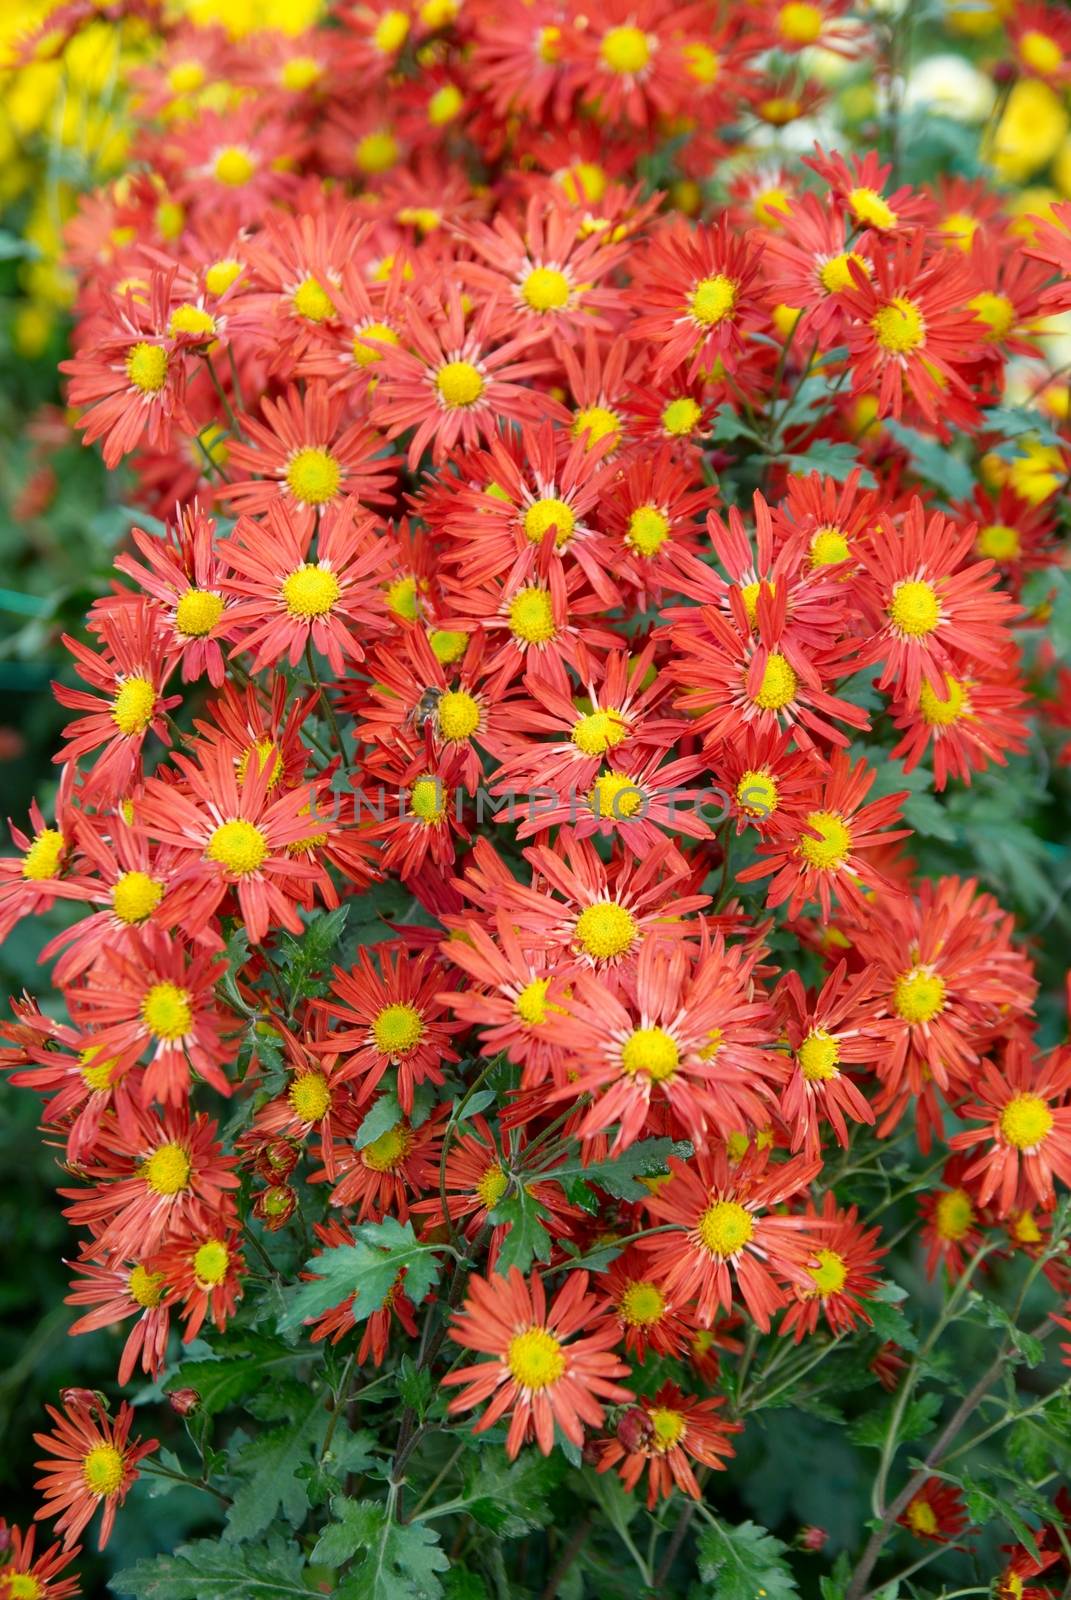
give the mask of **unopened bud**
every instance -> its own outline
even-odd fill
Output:
[[[187,1387],[171,1391],[167,1396],[172,1409],[180,1416],[186,1416],[192,1413],[201,1403],[201,1396],[195,1388]]]

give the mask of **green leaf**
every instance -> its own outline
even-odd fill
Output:
[[[392,1520],[385,1505],[376,1501],[357,1501],[340,1496],[331,1503],[335,1521],[324,1530],[312,1554],[312,1561],[338,1568],[363,1549],[367,1557],[333,1590],[333,1600],[437,1600],[444,1592],[437,1574],[449,1568],[448,1558],[440,1548],[436,1531],[423,1522],[400,1525]]]
[[[746,438],[756,443],[760,443],[759,437],[746,421],[729,404],[721,404],[713,418],[710,438],[713,442],[728,443],[740,438]]]
[[[430,1373],[426,1368],[418,1367],[410,1354],[403,1354],[399,1365],[397,1377],[398,1391],[405,1405],[415,1412],[419,1420],[423,1420],[434,1395],[436,1386]]]
[[[504,1275],[514,1266],[523,1273],[527,1272],[533,1260],[547,1261],[551,1253],[551,1239],[545,1223],[550,1220],[550,1213],[523,1187],[502,1200],[489,1215],[489,1219],[495,1226],[508,1226],[496,1263],[496,1271]]]
[[[564,1471],[560,1459],[527,1452],[505,1467],[500,1457],[486,1452],[480,1455],[477,1469],[466,1485],[465,1497],[474,1518],[503,1538],[516,1538],[551,1523],[552,1511],[547,1497],[561,1479]]]
[[[313,1447],[322,1441],[328,1418],[323,1405],[323,1394],[295,1389],[295,1415],[292,1421],[268,1429],[239,1447],[234,1460],[234,1471],[246,1479],[234,1496],[228,1516],[225,1538],[238,1542],[256,1536],[276,1521],[279,1511],[295,1528],[301,1525],[308,1511],[307,1481],[299,1474],[311,1464]]]
[[[917,1350],[918,1341],[914,1331],[899,1307],[876,1300],[863,1302],[863,1308],[870,1316],[874,1333],[884,1341],[894,1341],[900,1348],[910,1351]]]
[[[318,997],[327,991],[328,981],[324,975],[330,965],[348,916],[349,906],[345,903],[333,911],[321,913],[311,919],[299,937],[284,932],[281,939],[280,960],[295,998]]]
[[[906,1406],[897,1431],[896,1443],[900,1444],[917,1440],[933,1430],[942,1405],[941,1394],[934,1390],[915,1397]],[[848,1430],[848,1437],[856,1444],[879,1449],[883,1448],[891,1422],[895,1401],[891,1400],[882,1406],[872,1410],[856,1420]]]
[[[760,1593],[768,1600],[789,1600],[798,1595],[796,1580],[784,1558],[787,1548],[781,1541],[749,1520],[735,1528],[716,1525],[706,1527],[699,1540],[698,1561],[700,1575],[705,1582],[713,1584],[715,1600],[755,1600]]]
[[[305,1270],[317,1274],[316,1280],[296,1288],[277,1323],[281,1331],[323,1314],[354,1294],[353,1316],[356,1324],[364,1321],[382,1306],[400,1271],[406,1269],[405,1290],[414,1304],[420,1304],[438,1279],[442,1264],[433,1247],[416,1239],[411,1223],[402,1224],[394,1217],[385,1217],[381,1223],[363,1225],[355,1229],[358,1237],[354,1244],[335,1247],[309,1258]]]
[[[277,1341],[250,1334],[229,1341],[220,1358],[184,1362],[167,1384],[168,1393],[177,1388],[193,1387],[199,1393],[202,1414],[212,1415],[241,1400],[248,1394],[260,1389],[286,1368],[293,1368],[296,1358],[308,1359],[307,1352],[296,1352]]]
[[[645,1197],[648,1191],[640,1181],[641,1177],[664,1173],[667,1169],[669,1156],[676,1155],[685,1158],[692,1153],[690,1145],[665,1138],[653,1138],[636,1142],[611,1159],[584,1166],[577,1159],[556,1167],[541,1175],[559,1182],[576,1177],[595,1184],[616,1198],[631,1200]]]
[[[937,487],[949,500],[966,500],[972,495],[974,487],[974,475],[969,465],[931,438],[915,429],[891,419],[886,419],[884,425],[888,433],[908,452],[915,472]]]
[[[781,458],[788,472],[796,476],[804,476],[817,471],[843,484],[859,464],[859,455],[856,446],[846,442],[833,442],[819,438],[808,446],[805,454],[789,454]],[[875,477],[867,468],[861,472],[859,482],[863,487],[872,488],[877,486]]]
[[[276,1539],[263,1546],[251,1547],[204,1539],[180,1546],[173,1554],[144,1560],[112,1577],[108,1586],[125,1600],[293,1600],[297,1595],[307,1600],[311,1588],[304,1580],[304,1563],[297,1547]]]

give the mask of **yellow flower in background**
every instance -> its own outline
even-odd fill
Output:
[[[256,30],[276,30],[289,35],[297,35],[307,30],[323,16],[324,0],[178,0],[174,7],[174,14],[187,17],[199,26],[222,24],[233,38],[240,38]]]
[[[945,21],[949,31],[962,37],[981,38],[991,35],[1001,27],[1003,20],[1011,14],[1015,0],[947,0],[945,16]]]
[[[1063,101],[1048,85],[1036,79],[1020,79],[1012,89],[999,124],[984,153],[1000,177],[1012,182],[1022,182],[1048,165],[1067,136],[1071,122]]]

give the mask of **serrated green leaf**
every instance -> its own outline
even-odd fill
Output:
[[[344,904],[332,911],[321,913],[311,918],[300,935],[283,934],[280,943],[280,961],[295,998],[317,997],[327,991],[328,983],[325,973],[330,966],[347,920],[350,905]]]
[[[449,1561],[439,1546],[438,1533],[425,1522],[400,1525],[389,1518],[386,1505],[376,1501],[357,1501],[339,1496],[331,1503],[335,1521],[323,1532],[312,1554],[312,1561],[334,1567],[343,1565],[364,1549],[368,1555],[333,1591],[334,1600],[436,1600],[444,1593],[438,1574],[448,1569]]]
[[[905,1408],[897,1432],[897,1444],[918,1440],[933,1430],[942,1405],[940,1392],[933,1390],[914,1397]],[[848,1430],[848,1436],[855,1444],[879,1449],[883,1447],[888,1434],[895,1402],[890,1401],[855,1420]]]
[[[335,1247],[309,1258],[305,1270],[316,1274],[316,1280],[299,1286],[289,1299],[277,1323],[280,1330],[297,1326],[354,1296],[353,1320],[360,1324],[382,1306],[400,1271],[406,1270],[405,1291],[415,1304],[420,1304],[438,1279],[442,1264],[433,1247],[417,1240],[411,1222],[402,1223],[388,1216],[378,1223],[362,1225],[355,1230],[358,1236],[354,1244]]]
[[[886,419],[885,426],[888,432],[909,454],[914,471],[939,489],[950,500],[961,500],[969,498],[974,490],[974,475],[969,465],[933,439],[916,429],[891,419]]]
[[[791,1600],[798,1595],[796,1580],[785,1559],[788,1547],[766,1530],[749,1521],[734,1528],[719,1525],[706,1527],[699,1539],[698,1562],[700,1575],[704,1581],[714,1585],[713,1594],[717,1600],[755,1600],[760,1593],[768,1600]]]
[[[262,1546],[245,1546],[205,1539],[180,1546],[173,1554],[143,1560],[113,1576],[108,1586],[123,1600],[289,1600],[310,1595],[311,1587],[305,1580],[305,1567],[300,1551],[294,1546],[275,1539]]]
[[[230,1340],[218,1359],[185,1361],[167,1384],[167,1391],[190,1386],[198,1391],[202,1413],[212,1415],[232,1405],[263,1386],[284,1370],[292,1370],[297,1359],[307,1359],[307,1352],[296,1352],[277,1341],[250,1334]]]
[[[489,1220],[496,1226],[506,1226],[508,1230],[504,1237],[496,1262],[496,1271],[505,1275],[513,1267],[526,1274],[534,1260],[549,1261],[551,1250],[551,1237],[545,1224],[550,1221],[550,1213],[523,1186],[502,1200],[489,1214]]]
[[[789,454],[781,458],[788,472],[795,476],[805,476],[817,472],[843,484],[859,465],[859,453],[857,447],[850,443],[818,439],[808,446],[805,454]],[[862,469],[859,481],[863,487],[872,488],[877,486],[873,473],[868,469]]]
[[[643,1198],[648,1192],[640,1181],[641,1177],[664,1173],[667,1169],[669,1156],[676,1155],[685,1158],[692,1153],[691,1146],[665,1138],[653,1138],[636,1142],[611,1159],[585,1166],[578,1160],[570,1160],[544,1174],[558,1182],[577,1177],[594,1184],[616,1198],[625,1199]]]
[[[319,1445],[325,1433],[328,1419],[322,1395],[302,1390],[304,1398],[293,1401],[296,1408],[292,1421],[267,1429],[238,1448],[233,1464],[234,1472],[245,1480],[234,1495],[228,1515],[225,1538],[237,1542],[255,1537],[274,1523],[280,1512],[295,1528],[301,1525],[308,1511],[308,1488],[301,1471],[311,1463],[313,1445]]]

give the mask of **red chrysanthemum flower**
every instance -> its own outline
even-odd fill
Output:
[[[879,1282],[873,1271],[885,1251],[877,1245],[881,1228],[866,1229],[858,1220],[858,1209],[838,1210],[833,1193],[826,1191],[821,1212],[807,1211],[814,1224],[816,1244],[804,1270],[811,1283],[805,1287],[797,1282],[792,1286],[794,1301],[785,1313],[780,1332],[794,1331],[796,1343],[816,1331],[820,1315],[835,1336],[842,1336],[860,1323],[870,1325],[871,1319],[862,1302],[871,1297]]]
[[[598,1473],[616,1468],[627,1491],[634,1490],[646,1471],[648,1478],[647,1507],[652,1510],[659,1498],[669,1498],[675,1487],[697,1500],[702,1493],[688,1458],[707,1468],[724,1469],[726,1459],[735,1455],[730,1436],[743,1430],[743,1423],[729,1421],[718,1413],[725,1402],[722,1396],[706,1399],[685,1395],[673,1382],[665,1382],[652,1398],[643,1396],[619,1417],[613,1439],[599,1442]]]
[[[7,1547],[0,1552],[0,1600],[70,1600],[81,1593],[77,1575],[66,1578],[59,1576],[81,1552],[79,1547],[64,1550],[58,1542],[35,1556],[36,1529],[31,1526],[24,1535],[16,1525],[4,1530],[8,1533]]]
[[[245,1266],[237,1234],[230,1231],[225,1221],[219,1219],[201,1227],[188,1236],[170,1240],[153,1259],[153,1268],[163,1276],[168,1306],[182,1306],[181,1316],[184,1323],[183,1342],[188,1343],[196,1337],[209,1313],[216,1330],[222,1330],[235,1313],[241,1293],[241,1277]]]
[[[968,1525],[968,1519],[959,1488],[936,1478],[929,1478],[912,1498],[897,1521],[920,1539],[943,1543],[952,1543]]]
[[[112,1327],[132,1317],[137,1318],[126,1339],[118,1367],[117,1380],[122,1387],[128,1384],[137,1365],[150,1378],[158,1377],[165,1363],[170,1327],[170,1308],[164,1302],[165,1280],[155,1265],[136,1260],[125,1261],[111,1256],[102,1264],[89,1257],[75,1264],[80,1276],[73,1279],[65,1304],[92,1307],[71,1325],[69,1332],[72,1336]]]
[[[67,1403],[65,1416],[50,1406],[45,1407],[55,1426],[52,1434],[34,1434],[35,1442],[53,1454],[35,1464],[45,1473],[35,1484],[45,1501],[35,1518],[57,1517],[56,1531],[64,1534],[64,1548],[70,1549],[99,1507],[104,1507],[97,1546],[103,1550],[112,1531],[116,1510],[139,1475],[136,1464],[158,1448],[158,1440],[129,1439],[135,1412],[125,1401],[113,1420],[96,1401],[92,1406],[78,1400]]]
[[[124,552],[116,557],[115,566],[164,607],[163,620],[172,631],[172,647],[182,658],[182,682],[192,682],[206,674],[214,689],[223,686],[225,671],[222,645],[230,638],[230,621],[222,588],[224,568],[215,546],[215,520],[204,515],[196,501],[181,510],[178,523],[161,538],[134,527],[131,537],[148,565],[143,565]]]
[[[650,241],[636,263],[630,298],[640,313],[632,325],[633,337],[650,340],[656,377],[686,363],[689,379],[720,359],[730,371],[743,352],[746,336],[763,323],[764,315],[758,284],[761,259],[756,245],[730,231],[725,223],[692,230],[682,223],[665,229]]]
[[[1053,1202],[1055,1177],[1071,1185],[1071,1086],[1071,1052],[1057,1050],[1038,1061],[1029,1043],[1014,1037],[1007,1045],[1000,1070],[987,1060],[971,1085],[978,1098],[958,1111],[967,1120],[984,1119],[984,1126],[953,1135],[948,1142],[955,1151],[986,1145],[964,1172],[965,1181],[977,1185],[978,1202],[983,1206],[993,1199],[1003,1216],[1016,1204],[1028,1208],[1034,1203],[1049,1207]]]
[[[792,1152],[804,1147],[810,1157],[821,1153],[821,1122],[829,1122],[841,1147],[849,1143],[848,1121],[873,1125],[876,1116],[868,1100],[845,1069],[870,1063],[881,1047],[882,1023],[873,1016],[874,977],[868,970],[848,980],[846,963],[842,961],[827,979],[818,995],[810,999],[797,972],[787,971],[774,993],[774,1002],[793,1060],[793,1070],[782,1095],[780,1112],[791,1135]]]
[[[990,1219],[978,1202],[974,1188],[966,1188],[965,1173],[971,1158],[957,1153],[946,1164],[941,1175],[941,1187],[923,1192],[917,1200],[922,1221],[921,1238],[927,1249],[926,1264],[927,1275],[932,1279],[942,1264],[953,1279],[961,1276],[967,1262],[983,1242],[982,1225]]]

